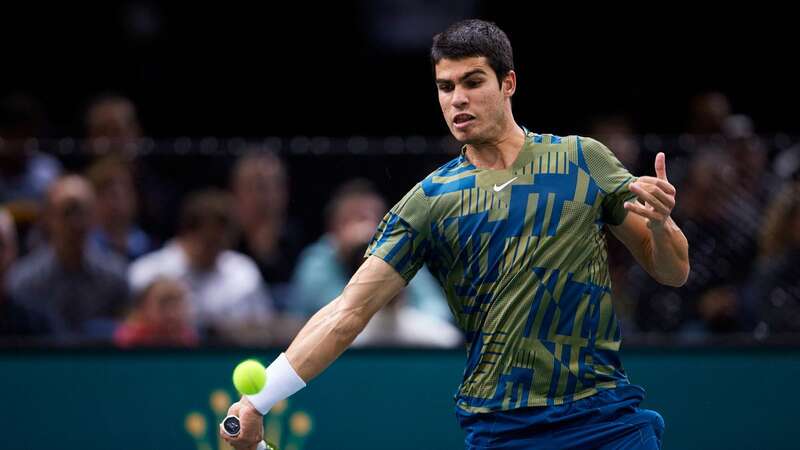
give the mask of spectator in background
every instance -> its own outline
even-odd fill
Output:
[[[680,134],[676,142],[668,147],[667,155],[669,159],[670,171],[670,179],[673,184],[679,186],[687,182],[693,158],[698,154],[705,153],[726,153],[724,132],[725,125],[732,113],[730,100],[725,94],[717,91],[706,91],[698,94],[690,99],[687,110],[688,116],[685,133]]]
[[[630,269],[630,290],[637,293],[637,322],[643,331],[683,331],[688,336],[700,336],[710,333],[742,331],[752,326],[742,299],[746,279],[753,268],[757,250],[757,237],[764,206],[773,190],[766,172],[767,154],[765,147],[755,134],[753,124],[749,117],[731,114],[731,103],[723,93],[707,92],[693,98],[690,108],[690,138],[682,156],[689,162],[677,164],[678,171],[685,170],[685,175],[679,175],[683,200],[674,215],[691,244],[690,253],[692,271],[685,286],[677,290],[667,290],[655,285],[636,266]]]
[[[140,141],[142,137],[142,130],[135,105],[130,99],[117,95],[110,94],[100,96],[93,100],[87,109],[85,120],[88,150],[92,156],[100,156],[108,154],[114,154],[128,160],[134,159],[138,156]]]
[[[288,217],[287,210],[289,195],[287,174],[283,163],[277,155],[267,151],[246,155],[237,161],[232,172],[231,185],[235,200],[237,220],[242,232],[237,250],[251,257],[256,262],[263,277],[270,285],[278,300],[283,300],[285,296],[278,293],[290,281],[296,260],[303,244],[302,226]]]
[[[32,313],[19,305],[11,302],[4,287],[0,292],[0,338],[12,336],[25,336],[46,333],[47,327],[43,317]],[[7,272],[16,259],[18,249],[16,231],[12,217],[6,210],[0,209],[0,283],[5,286]]]
[[[762,338],[769,334],[800,332],[800,182],[793,182],[786,185],[767,208],[765,221],[760,234],[758,263],[746,291],[746,304],[750,313],[757,318],[756,336]]]
[[[745,201],[752,210],[748,215],[758,218],[771,197],[775,195],[779,186],[776,185],[778,178],[768,174],[768,152],[765,144],[755,132],[752,119],[745,115],[738,114],[729,116],[723,126],[724,137],[726,138],[725,151],[729,156],[735,172],[735,184],[731,187],[736,190],[739,206]]]
[[[291,310],[308,318],[339,295],[349,279],[351,266],[364,259],[364,248],[370,241],[387,208],[383,200],[368,181],[357,179],[344,184],[336,191],[325,209],[328,233],[302,252],[293,278],[293,292]],[[443,295],[442,288],[424,266],[409,284],[406,290],[409,304],[427,313],[450,321],[452,316]]]
[[[136,225],[137,201],[131,165],[117,157],[109,156],[94,163],[88,170],[87,175],[95,190],[97,198],[96,215],[96,224],[90,236],[92,241],[105,250],[112,251],[131,261],[152,250],[151,240],[147,234]]]
[[[192,326],[189,311],[188,289],[185,284],[175,279],[167,278],[156,278],[136,297],[132,312],[127,319],[116,331],[114,337],[115,344],[120,347],[153,346],[196,346],[199,340],[197,332]]]
[[[643,331],[685,331],[688,336],[701,335],[711,332],[730,332],[743,330],[738,294],[741,285],[747,278],[756,255],[756,244],[755,237],[744,224],[732,223],[731,218],[736,217],[738,208],[732,187],[736,183],[734,166],[729,156],[721,151],[695,154],[685,185],[681,187],[682,199],[674,215],[691,245],[689,253],[692,270],[686,284],[678,289],[665,289],[644,280],[645,275],[638,271],[632,276],[637,280],[633,284],[638,287],[638,324]]]
[[[88,243],[95,203],[95,197],[90,184],[82,176],[69,175],[58,179],[48,189],[44,212],[44,224],[48,241],[13,266],[8,276],[8,289],[12,300],[29,309],[46,317],[53,332],[58,338],[67,339],[72,337],[93,338],[109,338],[113,328],[113,322],[128,305],[128,292],[125,277],[125,262],[115,255],[105,252]]]
[[[694,135],[700,137],[708,137],[714,135],[722,135],[724,123],[731,114],[731,105],[730,101],[726,95],[720,92],[714,91],[708,91],[697,95],[690,101],[689,120],[689,132]]]
[[[77,168],[83,169],[92,162],[104,156],[110,155],[130,164],[130,169],[139,201],[138,208],[140,223],[145,230],[162,242],[170,234],[177,219],[180,201],[180,192],[173,180],[174,175],[167,172],[169,165],[158,155],[142,156],[143,131],[135,104],[128,98],[113,94],[97,96],[89,105],[85,114],[85,122],[88,154],[82,156],[85,160],[77,161]]]
[[[679,184],[683,184],[688,176],[692,159],[696,154],[718,152],[727,153],[725,146],[725,125],[732,113],[730,101],[726,95],[720,92],[708,91],[699,94],[692,98],[689,105],[689,115],[688,132],[681,135],[677,147],[669,152],[671,159],[671,179]]]
[[[135,294],[139,295],[158,278],[165,276],[181,280],[188,286],[190,293],[190,306],[193,324],[207,333],[209,338],[227,341],[234,341],[248,337],[248,330],[263,330],[264,325],[271,315],[272,303],[266,287],[255,264],[249,257],[229,249],[234,233],[231,197],[222,191],[212,189],[191,194],[182,206],[179,235],[162,249],[146,255],[134,261],[129,270],[129,282]]]
[[[689,203],[696,211],[691,215],[685,216],[688,222],[684,228],[689,230],[695,252],[690,254],[697,260],[698,284],[690,280],[687,284],[687,288],[697,287],[697,308],[706,330],[715,332],[740,331],[752,328],[753,318],[742,298],[748,275],[754,270],[758,245],[757,241],[765,206],[775,189],[772,176],[767,175],[767,152],[764,145],[755,133],[752,119],[743,115],[731,115],[728,110],[728,117],[722,118],[720,147],[711,146],[699,149],[691,164],[700,159],[715,161],[716,168],[703,173],[695,172],[691,175],[694,185],[716,185],[704,202],[699,200],[704,196],[695,196]],[[693,221],[692,217],[704,217],[711,221]],[[705,276],[706,282],[699,282]],[[710,214],[703,215],[700,210]]]
[[[24,238],[28,228],[38,220],[44,195],[48,186],[58,177],[61,171],[61,165],[55,158],[39,151],[36,137],[42,137],[45,120],[44,113],[36,100],[24,94],[14,94],[0,100],[0,204],[10,212],[21,229]]]

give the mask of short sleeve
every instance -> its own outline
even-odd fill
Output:
[[[596,140],[589,138],[580,138],[584,155],[592,177],[605,194],[602,203],[602,218],[604,222],[613,225],[620,225],[625,219],[627,212],[624,208],[624,203],[636,197],[630,190],[628,185],[636,179],[621,163],[608,147]]]
[[[367,249],[365,257],[373,255],[382,259],[392,266],[407,282],[411,280],[424,263],[428,248],[428,237],[430,229],[430,219],[429,202],[419,183],[401,199],[384,217]]]

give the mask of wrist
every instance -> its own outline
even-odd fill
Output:
[[[661,233],[668,234],[672,231],[674,227],[674,223],[669,215],[665,220],[661,221],[650,219],[647,224],[649,229],[654,233]]]
[[[243,407],[253,411],[258,414],[262,416],[264,415],[259,410],[250,400],[247,395],[243,395],[239,401],[240,405]]]
[[[266,382],[261,391],[253,395],[246,396],[247,399],[258,412],[262,415],[266,415],[273,405],[286,398],[303,388],[306,384],[290,364],[284,353],[281,353],[271,365],[266,368]]]

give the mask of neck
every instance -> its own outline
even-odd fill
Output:
[[[198,247],[196,242],[190,238],[184,236],[177,238],[178,244],[185,254],[188,266],[193,270],[204,272],[213,269],[215,261],[204,261],[200,256],[201,251]]]
[[[113,241],[123,241],[127,238],[127,234],[130,228],[128,221],[120,221],[111,219],[102,221],[100,225],[102,229],[109,237]]]
[[[478,168],[493,169],[506,169],[512,166],[522,148],[525,141],[525,134],[521,127],[512,119],[507,124],[498,135],[497,137],[483,142],[467,144],[466,149],[466,153],[469,160]]]
[[[83,262],[83,245],[81,244],[76,245],[72,244],[62,244],[54,243],[53,248],[59,262],[65,269],[74,270],[80,268]]]
[[[240,214],[240,223],[242,231],[247,234],[257,233],[264,228],[281,228],[283,224],[283,215],[279,213],[270,211],[259,211],[254,214]]]

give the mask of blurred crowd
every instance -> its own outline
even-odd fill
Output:
[[[613,281],[612,294],[629,333],[666,333],[681,341],[698,341],[718,335],[745,334],[757,340],[800,332],[800,159],[800,145],[787,143],[779,147],[757,135],[751,117],[733,112],[728,98],[720,92],[707,92],[694,98],[688,108],[688,130],[669,143],[652,136],[637,141],[628,121],[621,117],[609,117],[596,121],[589,133],[608,145],[634,174],[653,174],[654,151],[664,150],[667,155],[667,176],[677,190],[677,205],[672,215],[688,238],[691,270],[687,285],[676,289],[654,283],[618,242],[609,241],[609,254]],[[648,143],[652,151],[641,151]]]
[[[122,346],[276,345],[288,342],[307,319],[339,293],[362,260],[365,248],[390,203],[368,179],[351,179],[338,186],[324,186],[328,202],[319,215],[325,231],[319,236],[307,236],[308,224],[290,215],[289,166],[284,158],[264,147],[251,147],[233,162],[224,188],[212,185],[187,192],[169,169],[143,156],[144,133],[133,101],[119,95],[103,95],[90,101],[83,119],[85,145],[67,159],[39,143],[47,120],[38,101],[17,93],[0,101],[0,342]],[[608,237],[614,300],[626,334],[664,334],[687,341],[727,333],[747,334],[757,339],[800,332],[800,146],[776,147],[759,136],[750,117],[734,113],[726,96],[712,91],[696,97],[688,108],[687,131],[671,140],[641,134],[628,117],[619,114],[595,118],[585,133],[607,144],[630,171],[638,175],[653,174],[654,151],[666,151],[668,178],[679,190],[674,218],[689,239],[692,271],[685,287],[674,289],[654,283],[617,241]],[[405,290],[374,318],[353,345],[455,347],[463,341],[436,280],[423,268]]]

